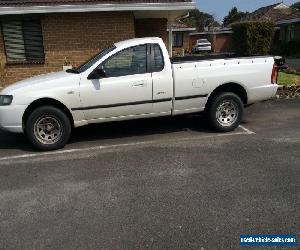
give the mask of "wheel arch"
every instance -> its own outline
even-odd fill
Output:
[[[61,110],[66,114],[70,121],[73,129],[74,125],[74,121],[73,116],[70,111],[64,104],[57,100],[52,98],[41,98],[32,102],[26,109],[23,115],[22,119],[23,129],[25,128],[26,121],[28,118],[31,112],[37,108],[43,106],[53,106]]]
[[[241,85],[237,83],[233,82],[228,82],[230,83],[225,83],[219,86],[215,89],[213,91],[209,96],[206,106],[206,107],[210,104],[214,97],[221,93],[227,92],[231,92],[234,93],[240,97],[244,105],[246,105],[248,102],[248,95],[246,89]]]

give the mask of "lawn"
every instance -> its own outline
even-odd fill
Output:
[[[281,85],[289,85],[296,84],[296,83],[300,84],[300,75],[294,74],[290,74],[282,72],[279,72],[278,80],[278,84]]]

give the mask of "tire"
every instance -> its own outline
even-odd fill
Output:
[[[52,106],[41,106],[36,109],[30,114],[28,118],[25,122],[25,133],[27,137],[30,142],[35,148],[43,151],[47,151],[59,149],[64,147],[68,141],[70,137],[72,128],[70,120],[64,112],[57,108]]]
[[[221,93],[215,96],[210,102],[208,106],[207,114],[209,123],[213,129],[219,132],[229,132],[235,130],[240,124],[242,120],[244,110],[244,106],[242,101],[240,97],[234,93],[228,92],[224,92],[226,93]]]

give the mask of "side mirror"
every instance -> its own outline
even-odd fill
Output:
[[[87,78],[89,80],[98,79],[105,78],[106,76],[106,75],[103,69],[101,68],[97,68],[95,69],[91,72]]]

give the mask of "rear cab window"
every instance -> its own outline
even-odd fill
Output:
[[[163,70],[164,68],[164,60],[161,48],[160,47],[158,44],[152,44],[152,72],[159,72]]]

